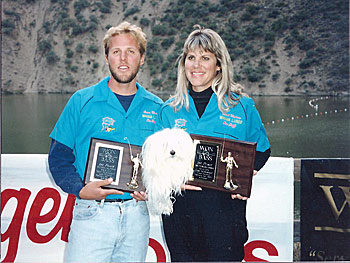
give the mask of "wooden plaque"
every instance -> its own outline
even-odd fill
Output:
[[[100,139],[92,138],[90,144],[84,179],[84,183],[86,184],[92,181],[100,181],[109,178],[113,178],[113,182],[109,185],[102,187],[105,188],[111,188],[127,192],[144,191],[145,189],[142,183],[141,174],[141,166],[139,157],[142,149],[140,146],[132,145],[125,143],[121,143]],[[132,156],[130,152],[130,148],[132,152]],[[135,158],[132,162],[132,157]],[[137,168],[137,162],[139,163]]]
[[[191,185],[223,191],[229,192],[235,194],[240,194],[243,196],[250,197],[251,191],[253,173],[256,148],[256,143],[242,141],[238,141],[230,139],[205,136],[190,134],[195,144],[194,163],[193,168],[194,170],[192,179],[187,183]],[[230,173],[232,170],[232,177]]]

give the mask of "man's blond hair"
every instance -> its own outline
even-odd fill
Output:
[[[138,44],[141,56],[145,54],[146,50],[146,43],[147,45],[146,35],[142,30],[141,28],[135,25],[132,25],[128,22],[123,22],[117,26],[109,28],[109,29],[104,37],[103,41],[104,43],[105,55],[108,56],[109,48],[109,43],[111,38],[117,35],[124,34],[130,34],[134,36]]]

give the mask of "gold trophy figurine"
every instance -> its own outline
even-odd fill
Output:
[[[232,174],[233,166],[234,164],[237,169],[238,167],[238,166],[233,157],[231,152],[228,152],[228,155],[224,160],[222,155],[220,159],[222,161],[220,162],[225,162],[227,163],[226,168],[226,180],[224,186],[225,189],[232,190],[236,190],[238,187],[238,185],[235,185],[232,180]]]
[[[131,179],[129,183],[127,183],[127,186],[132,189],[135,189],[139,187],[137,180],[138,170],[140,165],[142,166],[140,158],[138,153],[135,158],[131,154],[131,160],[134,164],[133,165],[133,174]]]

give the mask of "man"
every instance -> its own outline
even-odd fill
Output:
[[[109,68],[111,76],[104,79],[95,85],[78,91],[71,97],[50,135],[52,139],[49,155],[49,168],[56,183],[64,191],[77,197],[73,212],[73,218],[65,254],[65,262],[141,262],[145,261],[148,245],[149,233],[149,217],[144,193],[135,192],[131,194],[112,189],[106,189],[100,188],[113,182],[111,178],[101,181],[94,181],[84,185],[82,181],[84,174],[89,147],[90,139],[95,138],[103,139],[126,143],[125,139],[132,144],[141,146],[146,138],[153,133],[156,113],[162,102],[159,98],[147,91],[135,81],[140,66],[144,64],[146,45],[146,36],[139,27],[124,22],[116,27],[110,28],[104,38],[105,60]]]

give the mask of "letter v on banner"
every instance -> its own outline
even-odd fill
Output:
[[[330,206],[332,212],[335,218],[335,220],[339,220],[339,218],[347,206],[350,210],[350,187],[342,186],[319,185],[325,195],[326,198]],[[339,174],[319,173],[315,173],[314,176],[316,178],[331,179],[335,179],[350,180],[350,174]],[[342,204],[340,201],[340,207],[337,203],[332,193],[332,192],[336,191],[336,187],[342,191],[344,198]],[[345,229],[330,227],[315,227],[315,230],[322,230],[340,232],[349,232],[350,234],[350,229]]]
[[[343,193],[345,198],[339,210],[338,208],[331,192],[331,191],[334,187],[335,186],[330,186],[320,185],[320,187],[323,191],[328,201],[332,211],[334,215],[336,220],[338,220],[346,205],[350,206],[350,187],[339,186],[339,189],[341,189]]]
[[[320,187],[323,191],[328,201],[336,220],[338,220],[345,207],[348,205],[350,206],[350,187],[345,187],[339,186],[339,187],[342,191],[344,193],[345,199],[342,205],[338,211],[338,209],[334,199],[332,195],[331,190],[335,186],[328,186],[320,185]]]

